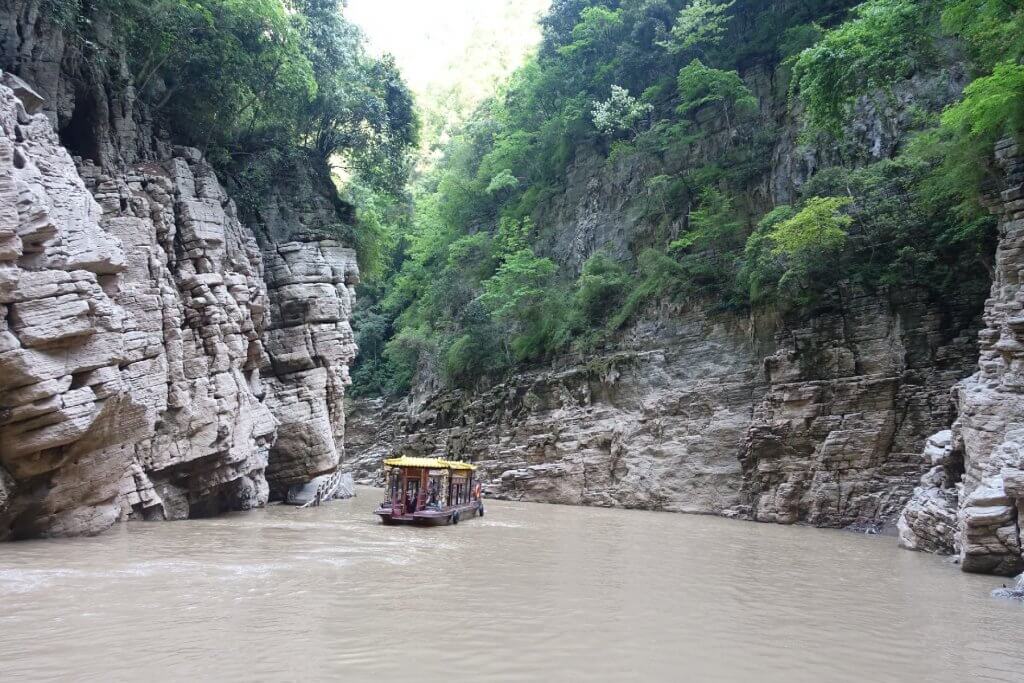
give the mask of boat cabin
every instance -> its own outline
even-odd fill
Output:
[[[429,525],[457,524],[462,519],[484,515],[480,483],[474,478],[476,466],[468,463],[436,458],[420,458],[403,456],[384,460],[385,483],[387,496],[375,513],[387,524],[409,523]]]

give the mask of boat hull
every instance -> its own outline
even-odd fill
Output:
[[[385,525],[395,525],[404,524],[420,526],[443,526],[453,524],[456,512],[460,522],[480,515],[483,508],[482,502],[475,501],[472,503],[458,506],[444,510],[424,510],[408,514],[396,515],[391,507],[382,505],[373,513],[379,516]]]

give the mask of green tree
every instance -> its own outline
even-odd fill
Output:
[[[956,132],[967,144],[980,149],[990,148],[1000,137],[1024,132],[1024,65],[1008,62],[1002,62],[995,65],[991,74],[977,79],[966,87],[962,101],[948,109],[942,116],[942,125]]]
[[[894,82],[908,77],[924,64],[930,63],[935,59],[934,38],[938,16],[934,9],[936,3],[913,0],[869,0],[854,10],[853,18],[827,33],[817,45],[803,51],[794,64],[793,87],[807,107],[808,116],[812,123],[835,133],[840,132],[853,103],[858,97],[878,91],[886,91]]]
[[[706,66],[695,58],[690,64],[680,70],[677,79],[677,87],[680,101],[677,111],[682,115],[687,116],[704,107],[711,106],[718,110],[724,118],[727,126],[731,128],[738,118],[757,111],[757,100],[745,85],[737,72],[720,70]]]
[[[593,101],[592,118],[595,128],[604,135],[612,135],[622,132],[629,132],[633,138],[640,132],[638,126],[653,112],[653,106],[649,104],[640,102],[629,94],[629,90],[613,84],[610,97],[606,101]]]
[[[557,267],[552,260],[535,256],[531,250],[523,249],[509,255],[500,266],[494,276],[483,283],[484,293],[481,298],[482,303],[498,321],[508,325],[512,336],[510,347],[517,361],[541,357],[559,348],[567,342],[569,338],[561,336],[561,318],[557,310],[561,302],[555,291],[556,287],[554,279]]]
[[[777,224],[768,235],[774,243],[773,254],[783,256],[811,256],[840,249],[845,243],[847,236],[847,230],[853,221],[852,217],[841,211],[853,202],[850,197],[813,197],[806,202],[802,209],[793,216]]]
[[[689,4],[680,10],[671,31],[669,39],[659,43],[671,53],[691,52],[700,50],[705,47],[717,45],[723,40],[729,18],[728,12],[735,1],[717,3],[710,0],[692,0]]]
[[[572,42],[560,48],[559,53],[563,56],[571,57],[587,53],[596,55],[614,41],[622,30],[624,25],[621,12],[598,5],[584,8],[580,15],[580,20],[572,29]]]
[[[585,263],[580,276],[575,283],[574,303],[585,323],[591,327],[601,327],[612,313],[616,311],[627,295],[631,282],[631,278],[623,266],[603,253],[599,253],[590,257]]]
[[[786,273],[783,261],[776,252],[771,235],[781,223],[791,219],[796,215],[796,210],[788,205],[780,205],[761,218],[753,233],[749,236],[745,245],[742,261],[737,277],[737,286],[753,305],[758,305],[779,299],[776,294],[777,284]]]

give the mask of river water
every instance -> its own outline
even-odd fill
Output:
[[[963,574],[940,558],[898,550],[894,539],[834,531],[737,522],[713,517],[488,501],[486,517],[440,528],[382,527],[370,513],[381,493],[363,488],[358,498],[306,510],[276,506],[261,511],[179,523],[133,523],[96,538],[0,545],[0,680],[315,680],[436,681],[635,680],[643,676],[672,681],[912,681],[1021,680],[1024,675],[1024,606],[988,596],[1003,580]]]

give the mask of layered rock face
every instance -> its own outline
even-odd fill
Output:
[[[1022,282],[1024,239],[1024,155],[1015,142],[1008,140],[996,147],[996,161],[1006,174],[1004,189],[989,199],[990,208],[999,218],[999,238],[991,294],[985,305],[985,327],[979,334],[980,357],[977,372],[955,386],[957,418],[951,431],[939,437],[931,456],[936,468],[923,481],[901,516],[901,544],[908,548],[958,554],[963,570],[1012,575],[1024,570],[1021,552],[1020,515],[1024,508],[1024,288]]]
[[[348,368],[358,350],[349,324],[359,275],[355,251],[324,235],[344,233],[343,215],[332,201],[335,191],[299,168],[296,174],[282,180],[277,191],[263,204],[255,231],[260,239],[270,297],[271,319],[266,335],[270,361],[268,405],[278,420],[278,438],[272,449],[267,477],[273,488],[286,498],[291,487],[300,487],[314,477],[334,472],[343,456],[345,427],[344,388],[350,383]]]
[[[263,476],[276,423],[264,401],[259,372],[265,361],[262,340],[268,302],[259,251],[251,234],[238,220],[235,209],[211,170],[195,150],[178,148],[167,161],[137,164],[126,173],[106,172],[86,162],[82,172],[105,211],[100,225],[124,244],[130,263],[115,299],[133,320],[125,332],[143,351],[139,361],[122,369],[133,397],[147,407],[147,434],[136,446],[136,460],[122,489],[124,507],[144,517],[180,518],[263,505],[269,493]]]
[[[718,514],[773,522],[872,527],[892,522],[928,465],[920,453],[925,437],[949,422],[952,412],[948,387],[969,372],[977,349],[972,339],[978,300],[968,294],[940,311],[921,294],[879,296],[844,290],[830,312],[819,315],[806,327],[792,328],[764,318],[715,317],[700,309],[666,311],[635,328],[627,349],[558,370],[526,374],[483,393],[445,392],[421,395],[385,411],[377,403],[354,406],[349,425],[350,466],[363,480],[371,478],[387,450],[468,456],[492,479],[488,492],[499,497],[549,502],[633,507]]]
[[[122,244],[99,227],[102,211],[78,175],[73,161],[57,140],[50,123],[28,96],[29,111],[6,85],[0,88],[0,357],[0,538],[16,533],[96,531],[110,525],[119,514],[114,502],[120,478],[134,457],[133,444],[145,431],[145,406],[132,396],[120,367],[141,359],[140,350],[126,334],[125,312],[114,300],[118,275],[128,268]]]
[[[755,407],[742,452],[744,500],[740,512],[760,521],[788,523],[800,521],[822,526],[873,526],[894,520],[927,462],[920,454],[924,438],[947,420],[951,411],[948,388],[967,373],[975,350],[974,333],[978,296],[966,291],[956,299],[944,301],[941,308],[921,295],[891,292],[887,298],[839,294],[836,313],[813,318],[806,328],[785,330],[779,338],[779,350],[764,359],[763,367],[769,387]]]
[[[37,86],[0,71],[0,130],[0,538],[99,533],[121,518],[178,519],[264,505],[274,490],[282,499],[293,486],[320,500],[348,491],[343,477],[335,476],[344,432],[342,401],[355,346],[348,323],[358,271],[353,251],[328,236],[347,234],[350,211],[326,198],[325,180],[311,171],[265,202],[267,222],[244,226],[233,201],[197,150],[172,146],[154,130],[115,57],[92,63],[66,45],[34,2],[0,4],[5,25],[20,27],[16,35],[4,30],[1,55]],[[111,74],[97,71],[104,62],[129,84],[115,93],[102,87]]]
[[[267,303],[259,250],[213,174],[195,150],[179,149],[165,162],[140,163],[124,173],[110,173],[86,161],[79,172],[43,114],[29,115],[9,88],[0,90],[5,135],[2,149],[5,220],[4,354],[0,360],[0,401],[5,407],[0,458],[16,490],[5,511],[14,535],[93,533],[128,514],[171,519],[255,506],[268,500],[264,472],[276,422],[262,400],[259,371],[265,360],[261,340]]]

